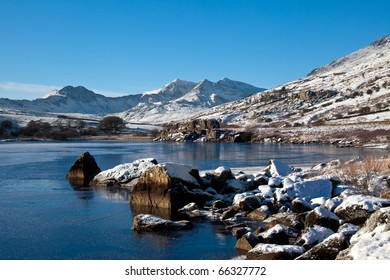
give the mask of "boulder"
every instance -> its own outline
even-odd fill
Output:
[[[306,252],[297,258],[295,260],[335,260],[339,252],[347,248],[349,244],[348,239],[346,236],[340,233],[336,233],[331,235],[322,242],[316,245]]]
[[[155,231],[159,232],[164,231],[172,231],[190,229],[193,225],[188,221],[184,220],[180,221],[173,221],[149,214],[140,214],[134,217],[132,229],[138,232],[151,231]]]
[[[259,236],[263,239],[263,243],[274,244],[284,245],[288,245],[289,243],[289,239],[292,232],[291,231],[287,226],[279,224],[278,224],[264,232],[262,232]]]
[[[188,166],[169,164],[157,165],[150,168],[144,172],[138,180],[132,191],[130,199],[130,204],[135,205],[144,205],[154,207],[166,208],[170,209],[174,212],[189,203],[195,201],[199,198],[195,192],[190,192],[189,189],[195,186],[199,186],[197,179],[190,174],[195,173],[192,168]]]
[[[239,211],[236,207],[229,207],[228,209],[221,214],[220,219],[222,220],[226,220],[231,218],[235,216]]]
[[[299,239],[296,244],[302,246],[306,249],[309,249],[321,242],[330,236],[335,233],[330,229],[316,225],[313,226],[308,228],[307,228],[305,232],[303,233]]]
[[[212,203],[212,208],[219,209],[227,208],[228,206],[229,205],[225,202],[221,200],[217,200]]]
[[[302,181],[295,182],[287,180],[284,180],[284,185],[280,192],[284,193],[290,200],[292,200],[297,197],[305,198],[308,200],[320,197],[322,197],[326,200],[331,198],[332,194],[332,182],[326,178],[321,177],[319,178],[314,178]]]
[[[266,171],[268,171],[273,177],[277,177],[281,176],[283,177],[288,175],[292,170],[290,166],[286,164],[279,160],[271,159],[268,166],[265,170]]]
[[[204,210],[199,209],[199,208],[196,203],[193,203],[193,202],[186,205],[177,211],[179,212],[179,213],[191,218],[198,217],[204,217],[208,216],[209,212]]]
[[[88,186],[90,181],[101,171],[94,158],[89,152],[85,152],[78,157],[66,175],[66,177],[72,185],[80,187]]]
[[[235,179],[235,178],[230,168],[223,166],[219,167],[213,172],[211,179],[211,186],[218,191],[222,191],[220,190],[226,185],[226,181],[233,179]]]
[[[233,234],[236,238],[238,240],[244,235],[252,231],[250,227],[242,226],[236,226],[231,229]]]
[[[292,208],[292,212],[295,213],[301,213],[309,211],[313,209],[312,205],[304,199],[299,197],[297,197],[291,202]]]
[[[335,214],[324,208],[320,207],[316,207],[316,208],[308,213],[305,219],[305,226],[307,227],[311,227],[315,225],[317,225],[328,228],[335,232],[337,232],[337,231],[339,227],[339,217],[335,215]]]
[[[260,241],[253,233],[249,232],[245,234],[236,242],[236,244],[235,248],[238,250],[244,251],[248,251],[254,248]]]
[[[247,216],[249,218],[257,220],[263,220],[267,219],[269,215],[268,214],[265,210],[264,212],[261,208],[257,208],[259,209],[256,209],[249,213]]]
[[[386,207],[378,210],[368,218],[361,229],[354,235],[352,237],[350,241],[351,245],[347,249],[342,251],[338,254],[337,259],[346,260],[380,260],[378,259],[386,260],[390,260],[390,207]]]
[[[360,224],[364,223],[369,216],[374,212],[380,209],[380,208],[390,206],[390,199],[383,199],[371,196],[358,194],[359,195],[355,195],[347,196],[343,201],[334,211],[337,216],[349,223],[356,224]]]
[[[136,183],[132,181],[141,176],[145,171],[154,166],[158,164],[154,158],[146,158],[144,159],[138,159],[131,163],[126,163],[118,165],[113,168],[103,171],[96,175],[90,183],[91,186],[108,187],[115,185],[121,187],[132,189]]]
[[[257,196],[253,195],[254,196],[248,196],[244,198],[238,203],[239,209],[246,211],[252,211],[257,208],[260,207],[260,200]]]
[[[266,244],[260,243],[248,252],[247,257],[248,260],[292,260],[304,253],[305,249],[303,247],[295,245],[286,245]]]

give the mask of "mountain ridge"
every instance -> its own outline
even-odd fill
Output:
[[[66,86],[59,90],[52,91],[42,97],[31,101],[27,100],[15,100],[0,98],[0,106],[3,112],[10,111],[14,114],[16,109],[18,114],[37,112],[41,115],[45,112],[53,114],[57,113],[64,114],[90,114],[100,116],[104,116],[110,114],[117,114],[123,117],[127,121],[144,121],[148,116],[148,112],[152,112],[153,116],[149,116],[148,121],[153,122],[169,121],[178,120],[202,109],[218,105],[224,102],[242,98],[249,95],[264,90],[261,88],[255,87],[248,84],[227,79],[218,84],[219,81],[215,83],[211,82],[211,89],[202,89],[198,91],[193,91],[197,86],[201,84],[204,80],[198,83],[176,79],[171,82],[158,89],[138,94],[129,95],[118,97],[107,97],[103,95],[92,91],[82,86]],[[213,101],[211,97],[222,95],[220,83],[224,83],[224,88],[229,91],[230,99],[225,96]],[[185,100],[185,109],[181,111],[180,100]],[[185,98],[191,92],[196,98],[192,100]],[[165,114],[171,112],[174,110],[178,112],[174,116]],[[3,118],[10,117],[11,114],[3,114]],[[209,100],[214,102],[205,102]]]

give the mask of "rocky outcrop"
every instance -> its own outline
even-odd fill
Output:
[[[191,121],[185,122],[180,122],[167,124],[161,131],[159,137],[154,140],[157,141],[163,141],[186,142],[224,142],[239,143],[250,142],[252,139],[252,133],[244,131],[237,131],[226,129],[221,129],[220,124],[217,120],[213,119],[196,119]]]
[[[137,232],[154,231],[160,232],[163,231],[172,231],[190,229],[192,226],[191,222],[185,220],[179,221],[173,221],[148,214],[140,214],[134,217],[132,229]]]
[[[78,157],[66,175],[66,177],[73,186],[81,187],[88,186],[90,181],[101,171],[94,158],[89,152],[85,152]]]

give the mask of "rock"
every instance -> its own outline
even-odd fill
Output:
[[[178,210],[179,213],[191,218],[200,217],[204,217],[208,216],[209,212],[208,211],[199,209],[199,208],[196,203],[190,203]]]
[[[225,186],[222,188],[221,193],[222,194],[240,193],[244,192],[250,188],[251,184],[249,183],[243,182],[239,180],[234,179],[230,179],[225,182]]]
[[[269,172],[273,177],[283,176],[283,177],[288,175],[292,171],[291,167],[279,160],[271,159],[268,166],[265,170]]]
[[[265,198],[272,198],[273,196],[274,188],[271,187],[267,185],[260,185],[259,187],[258,185],[259,195],[260,197]]]
[[[88,186],[90,181],[94,178],[94,176],[98,174],[102,170],[98,166],[93,156],[89,152],[85,152],[78,157],[66,175],[66,177],[72,185],[81,187]]]
[[[336,197],[329,199],[325,202],[324,207],[330,211],[332,211],[332,212],[342,203],[343,199],[339,197]]]
[[[260,207],[260,200],[257,196],[253,195],[254,196],[248,196],[244,198],[238,203],[239,209],[246,211],[252,211],[257,208]]]
[[[316,245],[306,252],[297,258],[295,260],[335,260],[339,252],[347,248],[349,244],[348,239],[344,235],[340,233],[336,233],[331,235],[322,242]]]
[[[297,197],[291,202],[292,208],[292,212],[295,213],[301,213],[309,211],[313,209],[312,205],[304,199],[299,197]]]
[[[284,180],[284,186],[280,191],[286,195],[291,200],[297,197],[305,198],[309,200],[315,198],[322,197],[326,200],[331,198],[332,192],[332,183],[329,179],[321,178],[314,178],[298,182],[295,182]]]
[[[296,229],[298,228],[303,229],[303,224],[298,221],[298,216],[296,215],[298,214],[285,212],[286,213],[278,213],[270,216],[266,219],[263,221],[267,228],[269,229],[273,227],[278,224],[279,224]],[[297,225],[297,223],[299,223],[302,225]]]
[[[337,232],[337,231],[339,227],[339,217],[335,215],[335,214],[324,208],[320,207],[316,207],[315,209],[309,212],[305,219],[305,226],[307,227],[311,227],[315,225],[317,225],[328,228],[335,232]]]
[[[350,241],[351,244],[348,249],[342,251],[338,254],[337,259],[346,260],[364,260],[376,260],[381,259],[386,260],[390,260],[390,207],[386,207],[378,210],[368,218],[361,229],[354,235],[352,237]]]
[[[278,188],[282,187],[283,179],[276,177],[270,177],[268,181],[268,185],[269,187]]]
[[[278,224],[264,232],[263,232],[258,236],[263,239],[263,243],[274,244],[284,245],[288,245],[289,244],[290,232],[289,228],[284,225]]]
[[[251,212],[246,216],[249,218],[259,220],[263,220],[267,219],[269,215],[268,214],[268,213],[259,208],[257,209],[256,209]]]
[[[239,226],[237,227],[233,227],[232,230],[233,235],[235,236],[237,240],[241,238],[243,235],[247,234],[247,233],[252,231],[250,227],[243,226]]]
[[[213,173],[213,175],[211,178],[211,183],[212,187],[218,191],[220,191],[225,185],[227,180],[234,179],[236,179],[235,178],[230,168],[224,166],[220,166],[222,167],[218,167]]]
[[[375,211],[379,210],[380,208],[390,206],[390,200],[386,199],[383,199],[371,196],[364,195],[355,195],[347,196],[339,206],[334,211],[337,216],[349,223],[356,224],[360,224],[364,223],[369,216]]]
[[[292,260],[304,253],[305,249],[303,247],[295,245],[284,245],[268,244],[264,244],[260,243],[248,252],[247,257],[248,260]]]
[[[188,221],[182,220],[184,221],[173,221],[161,218],[153,215],[147,214],[140,214],[134,217],[132,229],[137,232],[152,231],[168,231],[183,230],[191,228],[192,224]]]
[[[221,200],[217,200],[212,203],[212,208],[221,209],[229,207],[227,206],[229,205],[225,202]]]
[[[245,234],[236,242],[236,244],[235,248],[238,250],[244,251],[248,251],[254,248],[260,241],[253,233],[249,232]]]
[[[311,248],[317,244],[320,243],[334,233],[331,229],[323,227],[316,225],[315,225],[311,227],[306,229],[306,230],[299,239],[296,244],[302,246],[306,249],[310,249]]]
[[[144,205],[154,207],[166,208],[170,209],[174,212],[191,202],[196,201],[197,197],[195,193],[191,193],[188,189],[198,184],[197,180],[189,173],[192,169],[190,167],[177,165],[177,170],[174,170],[174,164],[167,164],[163,165],[157,165],[150,168],[143,173],[134,187],[130,199],[130,204],[135,205]]]
[[[132,182],[141,176],[145,171],[154,166],[158,164],[156,160],[152,158],[138,159],[131,163],[126,163],[118,165],[113,168],[103,171],[96,175],[90,183],[91,186],[110,187],[114,185],[132,190],[136,182]]]
[[[224,220],[229,219],[233,217],[239,212],[237,208],[232,207],[222,213],[220,217],[221,220]]]

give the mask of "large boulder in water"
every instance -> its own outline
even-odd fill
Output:
[[[89,152],[85,152],[78,157],[66,175],[66,177],[72,185],[81,187],[88,186],[89,182],[99,173],[102,171],[97,164],[93,156]]]
[[[131,191],[136,182],[136,179],[140,177],[145,171],[154,166],[158,164],[157,160],[153,158],[145,158],[136,160],[130,163],[126,163],[118,165],[113,168],[103,171],[96,175],[90,183],[90,186],[103,187],[107,187],[117,186],[121,188],[126,188]]]
[[[202,195],[192,191],[200,188],[200,179],[198,170],[195,169],[190,166],[171,163],[166,163],[154,166],[145,171],[138,180],[131,193],[130,202],[131,205],[141,205],[169,209],[174,212],[191,202],[202,203]]]

